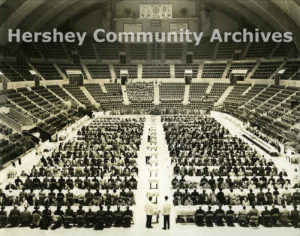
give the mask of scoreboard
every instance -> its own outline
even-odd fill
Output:
[[[141,4],[140,7],[140,19],[171,19],[172,17],[172,5],[170,4]]]

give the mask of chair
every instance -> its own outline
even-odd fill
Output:
[[[74,224],[74,220],[73,216],[66,216],[65,218],[64,225],[66,228],[73,227],[70,225]]]
[[[226,217],[226,222],[228,226],[234,226],[234,214],[228,214]]]
[[[277,226],[278,224],[279,219],[280,215],[278,214],[274,214],[271,216],[272,226]]]
[[[251,215],[249,219],[249,222],[251,226],[253,226],[257,227],[259,224],[258,220],[258,216],[256,215]]]
[[[203,214],[196,214],[195,219],[195,224],[198,226],[204,226],[204,221],[205,215]]]
[[[7,216],[5,215],[0,215],[0,227],[5,227],[7,224]]]
[[[239,222],[240,226],[248,226],[248,220],[247,215],[239,215],[238,220],[238,224]]]
[[[223,225],[223,221],[224,215],[223,213],[218,213],[217,215],[216,213],[215,221],[218,226],[222,226]]]
[[[113,223],[113,219],[111,215],[106,215],[104,218],[105,227],[110,228],[111,227]]]
[[[85,219],[83,215],[77,215],[77,220],[76,218],[78,228],[79,227],[83,227],[81,226],[85,225]]]
[[[104,222],[103,217],[102,215],[97,215],[96,217],[95,226],[95,230],[103,230],[104,226]]]
[[[115,219],[114,226],[117,227],[121,227],[122,225],[122,223],[123,219],[121,214],[117,214],[115,215]]]
[[[212,213],[208,213],[210,214],[207,214],[205,218],[206,224],[208,226],[213,226],[213,219],[214,217]]]
[[[15,227],[19,225],[19,216],[17,215],[11,215],[13,216],[9,216],[9,221],[11,225],[11,226]]]
[[[262,222],[265,227],[270,227],[271,225],[271,215],[269,214],[265,214],[262,219],[264,221]]]
[[[131,227],[132,217],[129,215],[125,215],[123,219],[123,227]]]

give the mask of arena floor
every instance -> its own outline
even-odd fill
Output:
[[[198,227],[193,224],[175,224],[175,208],[172,209],[171,218],[171,229],[167,231],[162,230],[162,219],[160,216],[160,222],[153,225],[152,229],[145,228],[146,216],[144,210],[144,205],[146,201],[146,195],[149,189],[148,174],[139,174],[138,181],[138,189],[136,193],[136,204],[132,209],[134,213],[134,223],[131,228],[106,228],[102,231],[96,231],[91,228],[80,228],[74,227],[70,229],[65,229],[62,227],[56,230],[45,230],[25,228],[10,228],[0,229],[0,235],[8,234],[13,236],[26,235],[34,236],[41,235],[60,235],[71,236],[104,234],[108,236],[143,235],[195,235],[199,234],[206,235],[226,235],[243,234],[248,235],[252,234],[270,236],[275,236],[279,235],[292,236],[300,235],[299,229],[294,228],[278,227],[268,228],[261,226],[257,228],[250,227],[244,228],[235,224],[235,228],[226,226],[222,227]],[[162,198],[166,195],[171,195],[171,187],[172,171],[171,164],[162,124],[160,120],[160,116],[146,116],[146,119],[142,141],[138,155],[138,161],[139,173],[149,173],[148,167],[145,163],[145,156],[149,153],[147,139],[149,129],[154,128],[157,133],[158,159],[158,176],[159,180],[158,187],[159,195],[158,202],[162,202]],[[252,144],[241,136],[241,128],[242,124],[237,121],[233,118],[227,115],[216,112],[212,112],[211,116],[221,123],[224,127],[228,129],[232,135],[238,135],[252,146]],[[296,177],[295,166],[292,165],[282,156],[273,159],[280,171],[284,167],[291,179]],[[24,170],[28,170],[38,161],[35,152],[31,152],[22,160],[22,166],[18,169],[18,173]],[[65,132],[68,134],[66,139],[72,139],[76,134],[77,130],[82,124],[87,125],[94,119],[83,120],[72,132]],[[0,173],[0,180],[4,180],[7,171],[7,168]],[[46,147],[51,149],[56,147],[57,143],[46,144]],[[272,158],[258,148],[254,147],[260,152],[268,158]],[[1,181],[4,186],[8,181]]]

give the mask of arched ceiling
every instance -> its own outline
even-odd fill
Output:
[[[123,1],[121,0],[0,0],[0,45],[5,45],[7,41],[7,30],[10,28],[20,28],[24,31],[34,31],[45,30],[60,26],[75,16],[79,16],[84,12],[95,10],[97,8],[102,7],[115,1]],[[300,5],[299,0],[212,0],[195,0],[202,4],[213,4],[223,12],[227,12],[234,17],[242,18],[250,22],[262,30],[267,31],[291,31],[294,35],[294,41],[300,50]],[[163,0],[160,2],[173,2],[170,0]],[[142,1],[136,0],[138,3]]]

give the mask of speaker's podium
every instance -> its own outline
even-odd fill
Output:
[[[128,81],[129,73],[128,75],[128,70],[126,69],[121,69],[120,71],[121,85],[126,85],[126,82]]]
[[[188,85],[191,84],[192,80],[193,72],[191,69],[186,69],[184,73],[185,83],[186,84]]]
[[[66,70],[67,78],[68,76],[69,84],[72,85],[83,86],[83,75],[81,70]]]

